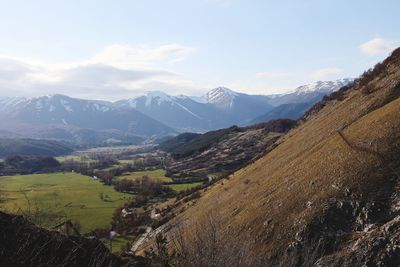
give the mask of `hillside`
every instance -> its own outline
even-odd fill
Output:
[[[67,143],[48,140],[24,139],[8,139],[0,138],[0,158],[15,155],[43,156],[56,156],[68,154],[74,151],[73,146]]]
[[[275,120],[267,123],[259,124],[247,127],[239,127],[235,126],[228,128],[210,132],[200,135],[191,135],[185,134],[179,135],[173,139],[161,144],[159,148],[171,154],[173,159],[165,162],[165,166],[168,175],[177,177],[190,176],[206,178],[212,176],[220,176],[238,169],[244,166],[256,158],[261,156],[268,149],[272,149],[273,145],[277,139],[296,125],[296,121],[290,120]],[[182,140],[186,138],[186,143]]]
[[[267,122],[271,120],[282,118],[293,119],[297,119],[301,117],[314,103],[310,102],[312,103],[289,103],[280,105],[274,108],[265,114],[254,119],[251,123],[252,124],[258,123]]]
[[[187,204],[178,205],[174,212],[179,215],[164,227],[171,239],[178,228],[194,238],[200,233],[194,229],[200,226],[203,218],[214,216],[220,224],[211,223],[213,229],[219,225],[218,240],[233,238],[244,247],[249,245],[263,261],[263,266],[398,266],[400,262],[399,240],[400,232],[399,186],[400,178],[400,48],[391,56],[372,70],[367,72],[351,86],[345,88],[315,106],[305,115],[301,124],[279,140],[277,147],[258,160],[202,192],[200,198]],[[202,224],[203,233],[207,228]],[[223,250],[224,245],[217,247]]]
[[[173,137],[159,144],[158,148],[162,150],[170,153],[173,152],[178,149],[182,146],[190,142],[197,137],[201,135],[202,134],[192,133],[188,132],[190,133],[182,133],[175,137]]]
[[[0,266],[89,266],[93,267],[102,266],[133,266],[128,264],[112,254],[109,251],[99,240],[91,239],[75,236],[68,237],[54,231],[50,231],[37,227],[20,216],[11,215],[0,212],[0,234],[2,242],[0,242]]]
[[[165,151],[170,153],[175,158],[181,158],[190,156],[197,152],[202,152],[226,137],[228,134],[241,131],[241,129],[237,126],[231,126],[233,127],[212,131],[199,135],[189,135],[189,139],[187,134],[183,134],[179,135],[175,138],[161,144],[159,148]],[[176,147],[175,143],[181,144]]]

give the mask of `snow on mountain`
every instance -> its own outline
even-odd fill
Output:
[[[2,100],[0,100],[0,104],[2,104],[2,111],[8,112],[12,112],[24,108],[32,108],[38,113],[46,112],[51,113],[68,112],[66,113],[81,112],[86,110],[90,110],[104,112],[110,111],[113,108],[111,103],[103,101],[87,100],[77,99],[62,95],[48,95],[46,96],[30,98],[21,98],[11,99],[6,103],[4,105]]]
[[[137,97],[115,103],[117,107],[129,108],[134,108],[150,117],[180,131],[206,131],[226,127],[233,125],[244,125],[253,121],[254,119],[267,113],[277,106],[290,103],[306,103],[310,105],[320,100],[323,96],[340,88],[348,83],[352,79],[343,79],[335,81],[317,82],[312,84],[299,87],[290,93],[270,96],[266,95],[251,95],[243,93],[239,93],[225,87],[218,87],[211,90],[201,97],[197,97],[181,95],[177,96],[172,96],[160,91],[152,91]],[[307,105],[297,105],[300,107]],[[293,107],[286,107],[293,109]]]
[[[198,103],[204,104],[208,103],[208,102],[205,96],[190,96],[180,95],[178,96],[177,97],[177,98],[184,99],[190,99]]]
[[[280,105],[291,103],[315,103],[319,101],[326,95],[338,90],[342,87],[353,81],[353,79],[348,78],[346,79],[341,79],[333,81],[320,81],[298,87],[294,90],[285,94],[278,95],[271,98],[270,104],[276,107]]]
[[[294,93],[298,94],[302,94],[314,92],[320,92],[327,93],[335,91],[353,81],[353,79],[347,78],[345,79],[340,79],[333,81],[319,81],[306,85],[301,86],[295,89]]]
[[[190,97],[181,95],[179,96],[172,96],[160,91],[150,91],[143,95],[126,100],[122,100],[115,103],[115,106],[121,108],[134,108],[152,118],[162,122],[176,129],[185,130],[197,130],[196,127],[203,129],[207,129],[208,119],[204,119],[204,113],[207,109],[203,108],[204,104],[195,101]]]
[[[126,100],[122,100],[117,102],[117,105],[127,107],[138,108],[138,105],[144,103],[145,107],[150,109],[152,105],[160,105],[164,102],[170,103],[174,103],[175,101],[175,97],[169,95],[161,91],[149,91],[144,95],[136,97]]]
[[[256,118],[266,114],[274,108],[283,105],[291,103],[305,103],[310,105],[320,100],[323,96],[339,89],[353,79],[343,79],[334,81],[321,81],[308,85],[300,86],[290,93],[278,95],[251,95],[243,93],[239,93],[225,87],[217,87],[200,97],[183,95],[173,96],[160,91],[150,91],[141,96],[119,101],[114,103],[103,101],[77,99],[62,95],[53,95],[31,98],[0,98],[0,112],[21,118],[28,122],[30,120],[36,123],[49,123],[67,125],[77,125],[87,127],[102,128],[107,118],[122,116],[121,112],[134,113],[141,113],[138,118],[143,115],[179,131],[192,131],[201,132],[237,125],[245,125],[252,122]],[[113,126],[122,129],[130,127],[138,131],[138,127],[131,123],[120,121],[121,125]],[[305,105],[286,106],[285,113],[279,107],[279,114],[287,114],[297,108]],[[109,121],[110,126],[117,123]],[[156,125],[153,121],[152,127]]]
[[[204,98],[208,101],[206,102],[216,105],[217,107],[224,108],[232,108],[233,104],[234,104],[234,100],[238,95],[239,94],[225,87],[218,87],[214,89],[213,89],[206,94]]]
[[[12,107],[17,105],[22,102],[26,101],[26,98],[22,97],[0,97],[0,111],[4,111],[9,109]]]
[[[20,100],[6,99],[0,99],[0,103],[5,103],[0,111],[1,118],[8,121],[35,127],[66,126],[77,127],[83,129],[88,129],[96,131],[100,131],[108,130],[117,131],[119,136],[126,134],[146,137],[151,136],[163,136],[176,133],[175,131],[162,123],[149,117],[133,108],[121,109],[110,102],[104,101],[77,99],[62,95],[51,95]]]
[[[147,92],[145,98],[146,96],[146,104],[145,102],[146,107],[148,107],[155,103],[158,105],[159,105],[164,102],[174,103],[174,98],[170,96],[163,92],[159,91],[149,91],[151,92]]]

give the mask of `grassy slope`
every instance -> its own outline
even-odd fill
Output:
[[[200,182],[196,182],[194,183],[178,184],[167,185],[175,191],[178,192],[184,191],[186,190],[200,185],[204,183]]]
[[[88,177],[73,173],[57,173],[55,174],[44,174],[17,176],[0,177],[0,188],[5,191],[5,195],[9,200],[1,205],[6,211],[16,211],[22,207],[26,207],[27,202],[20,190],[24,190],[32,203],[37,203],[41,206],[48,206],[52,212],[63,211],[69,219],[80,222],[82,228],[82,232],[86,232],[96,228],[109,226],[114,210],[122,205],[131,196],[129,195],[116,192],[112,187],[106,186],[97,181],[94,181]],[[110,197],[110,201],[106,202],[101,200],[99,196],[100,192],[106,194]]]
[[[160,180],[164,182],[168,182],[172,181],[172,179],[165,176],[165,170],[161,169],[159,169],[155,170],[141,171],[125,173],[120,176],[118,176],[118,179],[124,179],[135,180],[140,178],[144,176],[149,176],[149,178],[157,180]]]
[[[375,91],[369,94],[363,94],[360,87],[349,91],[343,101],[332,100],[320,112],[292,131],[279,141],[280,145],[261,159],[237,172],[228,180],[217,184],[202,194],[202,198],[171,222],[171,226],[186,219],[189,223],[195,223],[199,218],[217,209],[228,235],[250,234],[261,250],[271,253],[286,249],[295,239],[295,235],[306,224],[318,216],[331,197],[342,197],[346,188],[363,195],[367,199],[372,199],[389,184],[388,178],[394,176],[374,153],[351,148],[338,135],[337,130],[344,128],[343,133],[353,145],[375,151],[388,156],[399,152],[400,142],[400,99],[393,100],[400,89],[396,85],[400,80],[399,60],[389,65],[386,73],[371,81],[368,85]],[[307,208],[309,201],[313,206]]]

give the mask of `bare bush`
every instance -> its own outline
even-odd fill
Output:
[[[238,235],[231,235],[225,232],[226,230],[223,224],[218,217],[212,214],[205,217],[194,225],[187,225],[175,228],[170,236],[169,245],[170,251],[168,263],[172,266],[209,267],[222,267],[227,266],[231,267],[238,266],[244,267],[249,266],[263,266],[263,259],[256,252],[250,238],[238,238]],[[165,260],[165,250],[159,250],[163,252],[163,257]],[[161,236],[159,239],[162,240]]]
[[[39,226],[47,228],[51,228],[60,223],[66,220],[66,214],[60,210],[60,204],[58,197],[55,193],[53,196],[53,202],[43,202],[33,199],[29,198],[24,190],[20,191],[24,198],[26,203],[23,207],[19,207],[17,213],[22,215],[30,221]],[[59,210],[57,213],[56,210]]]

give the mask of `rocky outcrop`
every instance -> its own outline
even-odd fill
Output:
[[[22,266],[52,266],[85,266],[89,267],[100,266],[108,267],[133,266],[114,255],[98,240],[75,236],[66,236],[56,232],[43,229],[34,225],[21,216],[11,215],[0,212],[0,266],[11,266],[15,267]]]
[[[357,239],[350,242],[343,250],[338,253],[323,257],[314,264],[319,267],[326,266],[400,266],[400,216],[397,216],[379,227],[375,227],[365,232],[359,233],[360,237]]]

